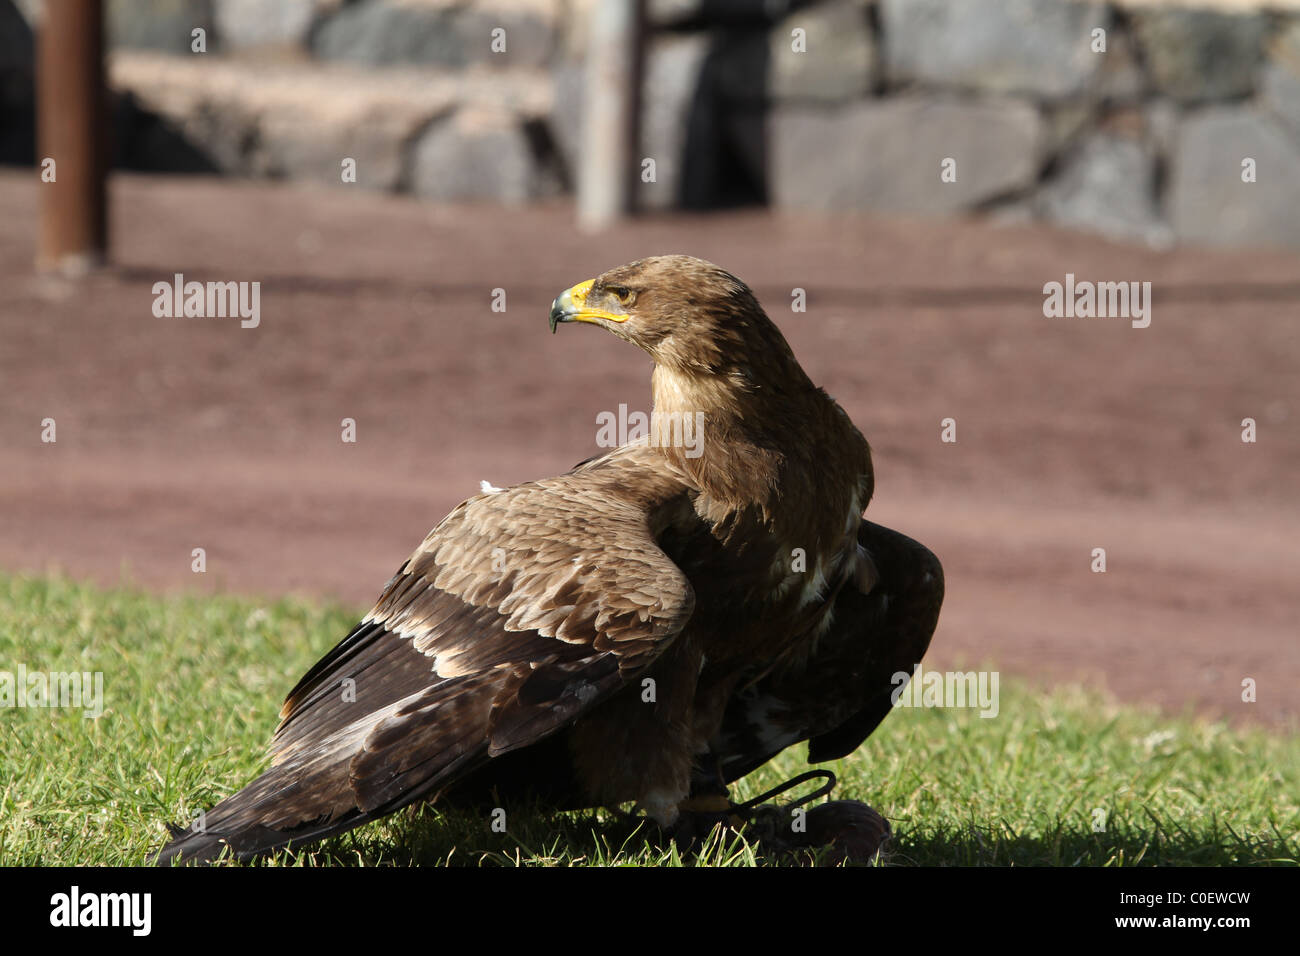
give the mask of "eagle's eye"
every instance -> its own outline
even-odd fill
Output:
[[[606,291],[615,296],[624,307],[630,306],[635,298],[635,293],[626,287],[612,285],[606,287]]]

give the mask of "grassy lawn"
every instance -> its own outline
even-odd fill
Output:
[[[0,865],[140,865],[165,841],[164,822],[184,822],[242,786],[259,771],[283,695],[310,665],[349,630],[356,612],[293,601],[268,604],[233,598],[157,598],[123,590],[104,591],[63,580],[0,576],[0,671],[101,671],[104,697],[103,715],[93,721],[74,709],[0,708]],[[883,862],[895,865],[1295,865],[1300,856],[1300,737],[1160,715],[1066,688],[1046,694],[1003,679],[999,717],[982,720],[974,710],[900,709],[851,758],[829,765],[841,779],[835,796],[865,800],[891,820],[895,835]],[[534,808],[509,808],[507,833],[492,833],[489,818],[425,808],[397,814],[304,852],[279,855],[276,864],[627,865],[750,865],[766,863],[743,839],[719,837],[686,858],[652,844],[607,814],[547,814]],[[805,768],[802,744],[736,786],[739,798],[751,797]]]

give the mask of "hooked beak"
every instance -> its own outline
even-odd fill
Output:
[[[586,300],[596,280],[591,279],[577,284],[564,292],[553,301],[549,316],[549,323],[552,333],[556,332],[559,323],[577,321],[598,324],[600,319],[619,323],[627,321],[628,315],[611,313],[606,311],[587,307]]]

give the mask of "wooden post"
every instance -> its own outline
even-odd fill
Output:
[[[37,171],[40,178],[41,208],[36,267],[78,276],[105,262],[107,247],[106,177],[107,161],[107,104],[103,54],[103,9],[100,0],[47,0],[38,30],[36,81],[37,117]],[[53,181],[48,181],[46,160],[53,160]]]
[[[639,177],[640,107],[644,56],[645,0],[599,0],[591,21],[584,86],[583,133],[579,157],[577,181],[578,226],[587,230],[598,230],[633,211],[635,192]]]

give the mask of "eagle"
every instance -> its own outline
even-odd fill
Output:
[[[943,568],[927,547],[862,517],[875,487],[870,446],[843,409],[805,374],[787,342],[744,282],[712,263],[683,254],[642,258],[575,285],[553,300],[548,324],[593,324],[646,351],[653,360],[653,408],[647,433],[555,477],[482,493],[461,503],[429,534],[389,581],[372,609],[287,695],[272,742],[270,769],[202,816],[202,825],[173,829],[156,863],[208,862],[227,854],[242,860],[337,834],[422,800],[474,807],[528,799],[559,810],[633,805],[668,835],[756,814],[729,799],[730,785],[794,744],[807,740],[810,764],[837,759],[854,751],[883,719],[930,644],[943,598]],[[809,812],[802,839],[874,852],[889,830],[882,816],[857,801],[830,801]]]

